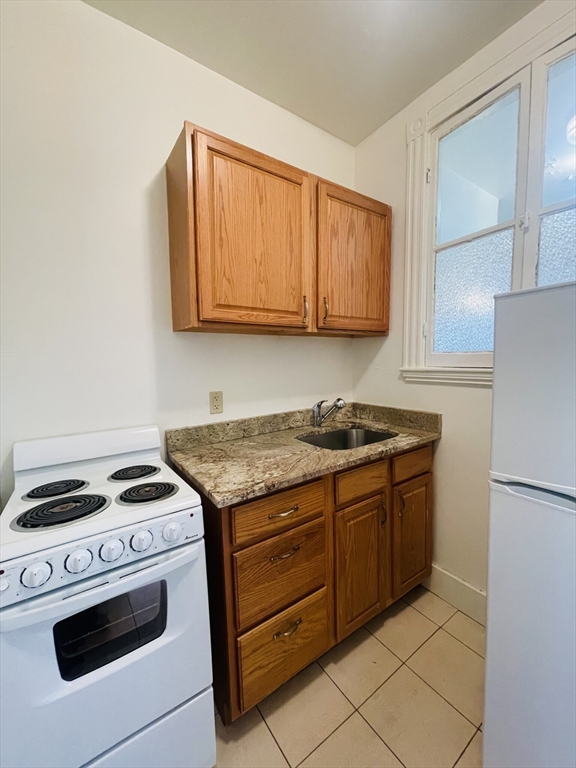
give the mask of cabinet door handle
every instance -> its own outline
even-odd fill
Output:
[[[270,562],[273,562],[281,560],[285,560],[295,555],[300,549],[300,545],[296,545],[293,549],[286,553],[281,555],[275,556],[270,557]]]
[[[405,509],[405,502],[404,498],[400,493],[401,508],[399,511],[399,517],[401,517]]]
[[[284,518],[289,516],[300,509],[298,503],[291,508],[291,509],[284,512],[280,513],[269,514],[269,519],[273,519]]]
[[[381,522],[381,526],[384,527],[387,521],[387,511],[386,504],[384,500],[381,501],[381,506],[383,517]]]
[[[308,316],[309,311],[309,307],[307,299],[305,295],[303,297],[303,303],[304,309],[302,322],[306,324]]]
[[[323,322],[326,322],[328,317],[329,311],[329,305],[327,301],[326,297],[323,297],[323,302],[325,311],[323,319]]]
[[[273,635],[273,640],[278,640],[276,639],[288,637],[295,633],[302,622],[302,618],[299,618],[291,629],[285,632],[278,632]]]

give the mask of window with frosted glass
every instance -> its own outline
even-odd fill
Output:
[[[542,192],[542,211],[540,223],[537,281],[540,286],[576,280],[576,210],[574,206],[576,195],[576,55],[571,55],[550,67],[548,75],[545,152]]]
[[[494,323],[494,295],[510,290],[514,233],[511,228],[475,239],[477,240],[441,250],[436,254],[435,277],[434,352],[445,353],[468,352],[485,352],[493,350]]]
[[[515,89],[439,140],[438,152],[438,186],[436,220],[433,333],[432,352],[437,353],[454,353],[491,352],[493,348],[494,322],[494,294],[510,290],[513,254],[519,119],[519,90]],[[480,234],[487,229],[493,229],[489,234]]]

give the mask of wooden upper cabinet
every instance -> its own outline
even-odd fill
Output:
[[[432,547],[432,474],[428,473],[414,479],[394,487],[393,554],[394,569],[393,576],[393,597],[398,598],[413,588],[431,573]]]
[[[306,172],[186,122],[166,164],[173,330],[336,335],[358,335],[388,332],[390,208],[346,189],[319,180]]]
[[[309,312],[306,308],[312,297],[312,242],[310,226],[311,196],[311,180],[307,174],[278,161],[223,139],[195,130],[194,137],[198,291],[199,297],[199,317],[203,320],[303,327],[309,325]]]
[[[391,210],[389,206],[342,187],[322,181],[318,184],[318,328],[384,333],[388,331],[389,320]]]

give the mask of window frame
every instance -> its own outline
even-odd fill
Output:
[[[524,263],[522,287],[535,287],[537,283],[537,276],[539,255],[540,225],[545,216],[575,207],[576,198],[542,207],[544,177],[548,84],[548,73],[551,67],[562,60],[576,53],[576,36],[537,58],[532,64],[532,103],[530,127],[530,139],[528,165],[528,183],[526,208],[529,213],[525,230]]]
[[[448,248],[477,240],[487,235],[510,229],[514,229],[514,240],[511,273],[511,286],[513,290],[521,283],[523,246],[522,230],[524,219],[526,199],[529,119],[530,99],[530,67],[529,65],[490,92],[438,126],[430,135],[431,165],[429,193],[431,197],[427,227],[426,241],[429,249],[428,254],[429,264],[426,307],[426,366],[431,367],[479,368],[491,368],[493,352],[438,353],[433,350],[434,330],[435,280],[436,254]],[[440,141],[456,129],[473,119],[499,100],[517,90],[519,95],[514,217],[506,221],[439,245],[436,244]]]
[[[423,113],[413,113],[413,120],[406,125],[407,158],[406,211],[406,254],[404,276],[404,316],[403,357],[400,372],[404,382],[436,383],[488,387],[492,385],[492,364],[480,367],[469,365],[465,359],[460,366],[432,365],[427,361],[429,290],[432,269],[428,231],[430,220],[431,193],[432,159],[432,133],[443,124],[491,95],[492,91],[526,68],[543,65],[541,77],[546,88],[548,66],[567,55],[566,51],[575,44],[574,25],[575,12],[571,10],[558,18],[514,51],[487,68],[474,74],[469,70],[468,84],[455,85],[453,91],[434,103],[430,102]],[[525,275],[531,274],[534,286],[535,264],[529,266],[524,257],[520,285],[513,284],[513,291],[526,283]],[[531,225],[529,216],[517,224],[525,229],[523,240],[530,234],[538,238],[538,228]],[[528,154],[534,151],[534,136],[532,123],[536,114],[532,109],[530,115]],[[532,165],[528,170],[527,192],[525,210],[529,210],[531,183],[530,175],[537,171]],[[544,92],[541,108],[545,122],[546,101]],[[530,88],[530,102],[534,97],[533,89]],[[538,77],[538,71],[531,78]]]

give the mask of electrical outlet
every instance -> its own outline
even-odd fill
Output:
[[[223,395],[222,391],[214,391],[209,393],[210,403],[210,413],[214,414],[223,413]]]

